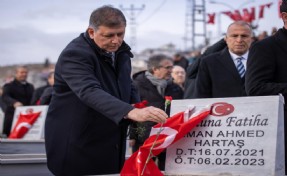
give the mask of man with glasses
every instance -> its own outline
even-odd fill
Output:
[[[172,96],[173,99],[179,99],[183,98],[183,92],[179,86],[173,83],[171,76],[172,71],[173,67],[173,61],[170,57],[163,55],[155,55],[150,57],[147,64],[147,71],[142,71],[133,75],[134,83],[136,86],[140,95],[141,100],[145,100],[149,103],[146,105],[157,107],[165,111],[165,96]],[[131,133],[130,135],[131,143],[130,143],[133,147],[133,151],[136,151],[144,142],[146,138],[148,138],[152,127],[157,123],[151,122],[143,122],[141,123],[135,123],[131,128]],[[158,165],[160,170],[164,170],[165,162],[165,153],[161,153],[158,157]],[[169,109],[167,109],[167,114],[169,114]]]
[[[248,51],[250,47],[252,40],[252,30],[251,26],[247,23],[243,21],[236,21],[229,25],[226,36],[224,38],[227,44],[227,48],[226,48],[221,51],[207,56],[202,58],[201,60],[195,85],[195,98],[212,98],[233,97],[246,96],[244,84],[245,78],[246,63],[248,56]]]
[[[281,94],[285,97],[284,118],[285,140],[285,175],[287,175],[286,168],[287,170],[287,149],[286,151],[287,143],[287,108],[286,104],[287,100],[287,40],[287,0],[283,0],[280,9],[281,15],[284,25],[281,29],[278,30],[274,35],[256,43],[251,47],[247,64],[248,70],[246,73],[246,90],[248,95],[256,96],[265,95],[276,95]]]

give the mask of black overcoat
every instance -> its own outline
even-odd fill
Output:
[[[134,108],[129,103],[139,102],[139,98],[136,94],[132,84],[131,75],[131,63],[130,59],[132,56],[129,46],[123,43],[119,49],[115,54],[115,66],[113,66],[110,55],[102,50],[89,38],[87,33],[83,33],[66,47],[60,55],[55,68],[55,81],[53,94],[48,111],[45,126],[45,133],[47,160],[48,168],[56,175],[87,175],[110,174],[119,173],[124,162],[125,158],[125,150],[126,134],[128,123],[124,116]]]
[[[226,48],[220,52],[215,53],[207,56],[201,59],[198,74],[196,79],[195,88],[195,98],[212,98],[233,97],[246,96],[244,84],[244,78],[241,78],[239,74],[228,50],[228,48]]]
[[[287,108],[286,104],[287,98],[287,29],[279,29],[275,35],[267,38],[254,44],[255,45],[251,47],[247,63],[246,82],[246,90],[248,95],[256,96],[267,95],[275,95],[282,94],[285,100],[284,115],[285,137],[285,161],[286,161],[287,157],[287,142],[286,138],[287,134]],[[285,171],[287,168],[287,161],[285,164]]]

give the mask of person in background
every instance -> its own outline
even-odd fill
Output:
[[[15,77],[13,81],[4,85],[3,89],[3,93],[2,97],[3,101],[6,105],[5,115],[4,120],[3,134],[4,134],[8,137],[10,133],[12,125],[14,114],[15,109],[20,106],[26,106],[30,105],[31,100],[34,90],[34,86],[30,83],[27,82],[28,70],[28,68],[24,66],[17,66],[16,69]]]
[[[226,43],[224,39],[222,39],[220,40],[214,44],[208,47],[201,56],[198,57],[192,64],[188,66],[186,73],[186,78],[184,86],[185,86],[184,93],[184,99],[188,99],[196,97],[195,96],[195,82],[198,72],[199,67],[201,60],[201,58],[206,57],[206,56],[220,51],[227,47]]]
[[[32,105],[40,105],[40,98],[42,95],[45,89],[49,87],[53,86],[54,82],[54,70],[50,70],[52,71],[49,71],[49,73],[47,77],[47,84],[43,86],[36,89],[35,90],[32,97],[31,104]]]
[[[48,76],[48,80],[47,80],[50,86],[45,89],[42,94],[40,98],[39,99],[39,104],[42,105],[49,105],[50,101],[51,101],[53,89],[54,81],[54,71],[51,71]]]
[[[181,87],[184,92],[184,84],[186,77],[186,73],[184,69],[185,68],[183,68],[180,66],[174,66],[172,70],[171,77],[172,75],[173,82]]]
[[[195,98],[212,98],[233,97],[246,96],[244,85],[244,79],[246,67],[246,63],[248,56],[248,51],[251,45],[252,41],[252,30],[251,26],[247,23],[243,21],[236,21],[229,25],[225,38],[228,47],[221,51],[207,56],[201,59],[195,85]]]
[[[0,108],[4,113],[6,109],[6,104],[4,103],[2,98],[3,92],[3,87],[0,87]]]
[[[55,68],[55,80],[53,94],[48,110],[45,125],[45,143],[48,169],[55,175],[98,175],[117,174],[120,172],[125,160],[127,130],[131,120],[140,122],[151,121],[158,123],[164,123],[168,115],[162,110],[155,107],[148,107],[141,109],[135,108],[131,105],[140,101],[140,100],[135,88],[132,84],[131,76],[131,49],[124,41],[126,22],[125,16],[120,10],[111,6],[102,6],[91,13],[89,25],[86,31],[70,42],[60,55]]]
[[[275,27],[273,27],[271,33],[271,35],[273,35],[277,32],[277,28]]]
[[[146,105],[157,107],[165,111],[165,96],[170,96],[174,99],[183,99],[183,92],[181,88],[177,84],[173,83],[171,78],[171,74],[173,67],[173,63],[172,58],[168,57],[169,56],[158,54],[160,55],[155,55],[150,57],[147,64],[147,71],[142,71],[135,74],[133,76],[134,83],[137,88],[140,95],[141,100],[145,100],[149,103]],[[130,129],[130,144],[133,148],[134,153],[144,142],[148,138],[150,134],[151,128],[157,123],[151,122],[139,122],[133,124]],[[158,160],[158,165],[160,170],[164,170],[165,164],[165,151],[157,156]],[[169,114],[169,109],[167,109],[167,114]]]
[[[189,62],[185,57],[184,55],[180,53],[176,53],[173,58],[174,65],[176,65],[180,66],[186,70],[189,64]]]
[[[258,41],[262,40],[268,37],[268,35],[267,31],[262,31],[258,36],[258,38],[257,36]]]
[[[251,47],[247,64],[248,69],[246,73],[246,87],[247,95],[254,96],[275,95],[282,94],[287,103],[287,42],[287,0],[283,0],[280,7],[280,11],[282,18],[284,26],[280,29],[273,35],[256,43]],[[287,107],[285,102],[284,111],[284,121],[285,139],[286,139],[287,133]],[[287,174],[287,140],[285,140],[285,176]]]
[[[4,88],[0,87],[0,138],[2,138],[3,132],[4,113],[6,108],[6,104],[4,103],[2,99],[3,89]]]

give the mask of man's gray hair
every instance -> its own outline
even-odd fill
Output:
[[[172,58],[166,55],[162,54],[157,54],[159,55],[154,55],[149,58],[147,64],[147,70],[151,73],[153,74],[153,70],[154,68],[158,68],[162,66],[160,65],[163,60],[170,60],[173,64],[173,62]]]
[[[89,26],[95,29],[96,29],[100,26],[113,27],[117,27],[122,25],[126,26],[126,20],[124,14],[118,9],[111,6],[106,6],[103,6],[97,9],[92,12],[90,17]]]
[[[250,30],[251,37],[253,35],[252,31],[252,27],[248,22],[242,21],[236,21],[232,23],[228,26],[226,34],[227,36],[229,32],[229,28],[234,25],[245,26],[247,26]]]

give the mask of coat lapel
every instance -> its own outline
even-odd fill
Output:
[[[233,75],[235,79],[241,80],[241,79],[238,72],[236,67],[234,63],[228,50],[228,48],[225,48],[221,53],[218,58],[219,61],[222,65],[227,70]]]

